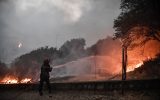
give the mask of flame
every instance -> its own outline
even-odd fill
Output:
[[[6,80],[6,84],[10,84],[8,83],[14,84],[18,83],[18,80],[14,79],[8,79],[10,80]]]
[[[127,72],[129,72],[133,71],[137,68],[142,66],[143,65],[143,61],[138,62],[140,63],[130,66],[127,67]]]
[[[4,78],[3,79],[0,83],[5,84],[13,84],[26,83],[31,83],[31,78],[25,78],[20,81],[19,82],[18,78],[11,76],[7,76]]]
[[[4,78],[1,82],[5,84],[17,84],[18,83],[18,79],[10,76],[8,76]]]
[[[22,83],[30,83],[31,81],[31,79],[30,78],[27,78],[23,79],[19,82]]]

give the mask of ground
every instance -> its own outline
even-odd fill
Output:
[[[29,91],[12,90],[0,91],[0,100],[160,100],[160,96],[158,92],[154,91],[128,91],[130,92],[124,91],[124,92],[123,96],[122,93],[117,91],[108,92],[96,91],[97,92],[93,91],[55,91],[50,94],[49,95],[47,91],[44,91],[44,95],[42,96],[41,97],[37,91]],[[51,96],[53,97],[50,97]]]

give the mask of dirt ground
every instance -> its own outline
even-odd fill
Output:
[[[114,91],[110,92],[105,91],[107,92],[84,91],[55,91],[50,94],[46,91],[43,92],[43,96],[40,96],[38,92],[36,91],[23,91],[11,90],[8,90],[4,91],[0,91],[0,100],[160,100],[160,93],[155,91],[136,91],[124,92],[123,96],[121,92]]]

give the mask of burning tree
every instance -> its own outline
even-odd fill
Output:
[[[160,11],[159,13],[160,5],[160,1],[158,0],[121,0],[121,4],[120,8],[122,11],[118,17],[114,22],[114,27],[116,32],[114,35],[115,38],[117,38],[121,39],[124,49],[123,50],[123,70],[124,74],[126,72],[126,68],[127,56],[127,48],[133,49],[134,48],[140,46],[144,46],[148,41],[155,40],[159,42],[160,42]],[[159,43],[158,44],[159,46]],[[123,80],[123,77],[122,78]]]
[[[120,7],[122,11],[120,15],[118,17],[114,22],[114,26],[116,33],[114,34],[115,38],[119,38],[124,39],[125,43],[128,45],[132,44],[135,41],[133,40],[139,39],[142,35],[144,40],[137,44],[143,44],[147,42],[149,40],[154,39],[160,41],[160,11],[159,13],[160,5],[160,1],[158,0],[122,0],[121,3],[121,7]]]

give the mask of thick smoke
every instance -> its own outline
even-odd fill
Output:
[[[53,47],[60,47],[64,42],[73,38],[81,38],[79,37],[85,38],[87,47],[94,44],[97,40],[113,33],[113,20],[119,13],[119,7],[120,1],[114,0],[1,0],[0,5],[0,44],[1,48],[0,49],[1,53],[0,57],[4,62],[9,63],[16,57],[31,51],[34,49],[48,45],[48,46]],[[18,43],[22,43],[22,47],[18,48]]]
[[[52,75],[51,78],[53,78],[57,79],[57,81],[78,81],[101,80],[105,80],[110,79],[115,76],[120,75],[122,66],[122,51],[121,42],[117,40],[114,40],[110,37],[105,38],[107,39],[100,40],[94,45],[88,48],[87,47],[87,52],[89,55],[80,59],[72,61],[68,63],[60,65],[54,67],[54,69],[51,74]],[[159,42],[154,40],[149,40],[144,46],[140,46],[130,49],[128,47],[128,57],[127,68],[128,70],[132,68],[136,67],[136,65],[140,63],[150,59],[154,59],[156,56],[156,55],[160,53],[160,44]],[[62,78],[61,80],[56,78]],[[64,77],[66,77],[66,80],[65,79]]]
[[[81,1],[77,0],[37,0],[39,1],[35,0],[17,0],[17,9],[23,11],[27,11],[31,9],[35,9],[36,11],[38,8],[40,12],[40,8],[43,12],[43,10],[47,10],[53,7],[54,7],[63,12],[65,16],[65,18],[68,20],[69,17],[70,21],[76,22],[77,21],[81,18],[82,15],[83,17],[83,13],[85,10],[89,10],[90,8],[90,4],[89,0],[79,0]]]
[[[81,57],[81,58],[76,60],[74,59],[70,62],[56,66],[53,67],[53,70],[51,74],[51,78],[58,78],[70,77],[69,79],[67,78],[67,81],[87,81],[92,80],[90,81],[97,80],[105,80],[110,78],[114,75],[119,74],[121,70],[121,45],[120,41],[116,40],[114,40],[110,37],[107,37],[107,38],[100,40],[97,43],[86,49],[86,57]],[[84,54],[84,53],[85,52],[81,53]],[[60,80],[63,81],[65,80]]]
[[[40,48],[29,53],[21,56],[16,59],[12,64],[11,66],[12,66],[7,74],[1,72],[1,74],[5,75],[9,75],[17,77],[20,80],[26,77],[27,77],[31,78],[33,82],[37,82],[39,78],[41,64],[46,57],[51,59],[51,66],[53,67],[53,71],[51,73],[51,80],[55,81],[59,80],[60,81],[85,81],[102,80],[111,79],[112,77],[121,73],[121,65],[122,59],[121,46],[121,42],[117,40],[113,40],[111,37],[107,37],[107,38],[100,40],[95,44],[90,47],[84,49],[85,45],[85,40],[83,39],[73,39],[64,43],[59,50],[55,48],[50,48],[46,47]],[[156,57],[156,54],[160,53],[160,45],[158,41],[150,40],[152,41],[148,41],[145,45],[141,47],[137,47],[133,49],[132,50],[128,49],[128,68],[134,66],[140,62]],[[1,69],[5,70],[6,66]]]
[[[58,51],[56,48],[50,48],[46,47],[44,48],[40,48],[29,53],[21,56],[16,59],[15,60],[11,65],[10,71],[11,72],[7,74],[12,76],[12,75],[16,77],[20,80],[26,77],[31,77],[33,82],[38,81],[39,77],[40,68],[43,61],[46,57],[50,58],[52,60],[51,65],[53,68],[53,70],[51,74],[51,78],[54,78],[72,76],[77,77],[73,80],[83,79],[83,78],[92,80],[95,79],[95,75],[97,80],[98,79],[105,79],[111,77],[112,74],[117,74],[120,70],[119,66],[121,65],[119,58],[120,60],[120,42],[116,40],[116,41],[111,38],[112,37],[108,37],[105,39],[99,40],[96,44],[92,46],[85,49],[85,40],[83,39],[73,39],[64,43]],[[118,53],[115,55],[113,54]]]

